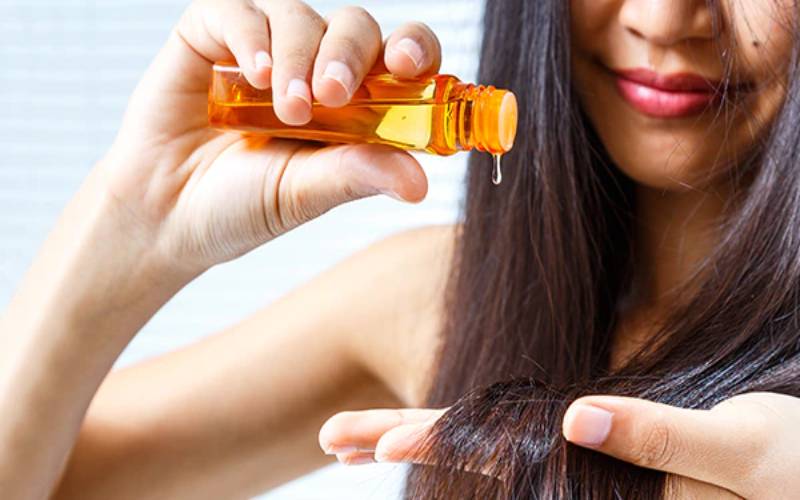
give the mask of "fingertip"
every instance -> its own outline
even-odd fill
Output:
[[[245,73],[245,76],[249,83],[255,88],[262,91],[269,89],[271,86],[271,69],[258,71],[254,70]]]
[[[325,106],[330,107],[341,107],[345,105],[350,101],[355,90],[356,82],[356,78],[353,72],[348,65],[342,62],[336,60],[328,62],[321,76],[314,81],[314,94],[318,101]]]
[[[403,77],[410,77],[417,76],[425,70],[428,64],[426,54],[424,50],[420,44],[411,38],[406,37],[396,42],[389,44],[385,51],[384,58],[384,62],[388,70],[394,74]]]
[[[337,446],[337,438],[341,435],[339,422],[341,419],[340,414],[337,413],[326,420],[320,428],[318,435],[318,440],[320,447],[325,453],[329,455],[348,451],[341,446]]]
[[[344,465],[352,466],[369,464],[376,463],[376,461],[372,453],[358,452],[353,452],[351,453],[341,453],[336,455],[338,461]]]
[[[322,105],[329,108],[339,108],[344,106],[350,102],[350,94],[337,82],[328,78],[323,78],[314,83],[314,98]]]
[[[427,176],[417,159],[406,151],[389,146],[368,144],[363,146],[368,150],[366,161],[377,171],[378,179],[374,181],[377,188],[383,194],[405,203],[418,203],[424,199],[427,194],[428,188]]]
[[[388,431],[380,437],[376,445],[374,453],[374,457],[377,462],[414,462],[420,460],[420,453],[422,449],[422,444],[427,433],[431,429],[432,423],[424,423],[422,424],[406,424],[398,426]]]
[[[265,90],[270,87],[272,67],[268,64],[270,60],[265,60],[264,57],[270,58],[266,51],[259,51],[252,55],[245,55],[242,53],[234,56],[237,65],[248,84],[259,90]],[[246,54],[253,54],[253,52],[248,50]]]
[[[384,463],[392,461],[388,452],[385,445],[381,446],[380,441],[373,455],[374,460],[378,463]]]
[[[397,439],[397,434],[395,431],[404,426],[400,426],[386,432],[377,442],[373,456],[376,462],[380,463],[389,462],[395,462],[394,453],[393,448]]]
[[[601,446],[607,439],[611,430],[613,418],[613,413],[603,408],[576,401],[566,410],[562,423],[562,432],[566,440],[581,446],[593,448]]]
[[[271,57],[268,52],[261,50],[256,52],[253,62],[253,72],[251,80],[251,84],[255,87],[261,90],[265,90],[271,87],[271,81],[273,62]]]
[[[288,83],[284,97],[275,103],[275,111],[281,121],[289,125],[298,126],[307,124],[312,119],[312,101],[311,92],[307,82],[299,78],[294,78]]]
[[[273,64],[272,59],[268,52],[261,50],[256,53],[254,57],[254,61],[255,69],[260,71],[266,69],[271,69]]]
[[[325,429],[325,425],[324,423],[318,434],[318,443],[322,451],[327,455],[332,454],[331,446],[332,442],[328,433]]]
[[[407,152],[401,151],[398,155],[397,163],[402,171],[402,175],[397,183],[395,191],[404,201],[415,204],[421,202],[426,198],[429,186],[427,175],[419,162],[414,156]]]
[[[327,419],[320,428],[318,435],[318,442],[323,452],[329,455],[339,453],[343,453],[349,451],[343,447],[336,444],[337,438],[340,434],[339,427],[340,414],[336,414]]]

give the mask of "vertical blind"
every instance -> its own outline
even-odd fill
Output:
[[[131,91],[188,2],[179,0],[0,0],[0,209],[0,307],[4,307],[62,208],[112,141]],[[125,351],[117,365],[125,365],[172,350],[225,327],[260,308],[371,242],[407,228],[456,221],[463,190],[465,155],[444,158],[417,155],[431,180],[429,194],[425,202],[413,206],[382,198],[363,200],[337,209],[238,260],[214,268],[184,289],[151,320]],[[405,21],[418,20],[429,24],[441,39],[444,55],[442,71],[474,82],[477,66],[482,8],[481,0],[367,0],[361,2],[379,21],[385,36]],[[329,467],[265,495],[265,499],[396,498],[403,469],[397,466],[375,465],[356,468]],[[313,0],[308,3],[325,15],[351,3],[339,0]]]

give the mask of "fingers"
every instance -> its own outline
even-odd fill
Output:
[[[295,154],[289,162],[276,185],[277,191],[266,189],[265,207],[277,207],[278,226],[270,229],[277,235],[310,220],[343,203],[382,193],[402,201],[415,203],[421,201],[427,193],[427,177],[417,160],[406,152],[389,146],[365,144],[355,144],[320,148],[306,148]]]
[[[408,78],[434,74],[439,71],[442,56],[440,42],[434,33],[427,25],[417,22],[412,22],[404,25],[397,29],[388,39],[384,51],[384,64],[389,71],[398,76]]]
[[[222,29],[224,42],[229,48],[246,78],[256,88],[265,89],[270,86],[272,73],[272,59],[270,55],[270,40],[268,23],[263,13],[248,2],[233,2],[225,5],[228,10],[222,21],[223,25]]]
[[[362,465],[376,463],[374,457],[374,453],[370,451],[371,452],[353,452],[336,454],[337,461],[345,465]]]
[[[190,91],[199,91],[206,88],[210,72],[210,65],[218,61],[228,61],[234,58],[250,83],[259,88],[267,88],[271,80],[270,35],[265,15],[246,1],[224,2],[213,0],[199,0],[194,2],[185,10],[157,62],[164,66],[162,73],[181,76],[181,85]]]
[[[302,2],[291,0],[284,2],[263,1],[257,3],[267,15],[272,38],[272,54],[273,64],[272,73],[273,103],[276,115],[283,122],[292,125],[303,125],[311,119],[312,94],[309,84],[315,59],[326,28],[325,20],[314,10]]]
[[[664,498],[672,498],[690,500],[743,500],[742,497],[724,488],[681,476],[668,476]]]
[[[374,458],[378,462],[409,463],[426,464],[421,446],[435,424],[436,418],[422,423],[411,423],[398,426],[386,432],[378,441],[375,448]]]
[[[319,443],[325,453],[341,455],[348,457],[352,455],[367,452],[371,456],[383,435],[395,428],[435,421],[443,414],[445,410],[411,409],[380,409],[374,410],[343,412],[335,415],[325,422],[319,432]]]
[[[373,17],[361,7],[347,7],[340,10],[331,17],[327,30],[321,42],[314,68],[313,93],[316,99],[325,106],[339,107],[348,103],[356,89],[360,86],[364,77],[374,65],[381,51],[382,40],[380,27]]]
[[[384,69],[405,78],[435,74],[441,65],[441,46],[436,36],[427,25],[416,22],[405,24],[393,33],[383,47],[380,27],[373,17],[361,7],[346,7],[335,13],[328,22],[301,0],[239,0],[227,2],[212,0],[196,0],[182,16],[173,45],[180,45],[181,39],[191,50],[187,53],[205,64],[234,58],[251,84],[261,90],[271,86],[275,113],[279,119],[288,125],[303,125],[311,119],[314,99],[324,106],[337,107],[347,104],[368,73],[376,68]]]
[[[566,439],[576,444],[597,450],[633,464],[683,476],[715,485],[742,494],[742,479],[750,475],[761,452],[759,443],[766,441],[756,420],[743,413],[683,409],[633,398],[602,396],[591,396],[576,400],[568,409],[563,419],[563,432]]]

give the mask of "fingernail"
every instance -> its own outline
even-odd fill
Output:
[[[389,461],[389,455],[382,449],[376,449],[375,453],[374,454],[374,460],[378,463]]]
[[[339,83],[345,90],[349,99],[354,91],[355,77],[353,73],[347,65],[339,61],[332,61],[327,64],[323,74],[323,78],[331,79]]]
[[[577,404],[569,408],[564,418],[565,429],[568,429],[568,435],[564,435],[568,440],[576,444],[589,447],[597,447],[603,444],[606,440],[611,430],[613,414],[605,409],[585,404]]]
[[[337,455],[337,459],[342,463],[346,465],[362,465],[376,463],[376,462],[371,456],[367,455],[359,455],[353,456],[341,455]]]
[[[265,51],[260,51],[255,54],[255,65],[256,69],[260,70],[272,67],[272,60],[270,55]]]
[[[393,49],[401,51],[409,57],[413,62],[418,71],[422,66],[425,54],[421,46],[415,41],[409,38],[403,38],[394,45]]]
[[[288,84],[286,94],[290,96],[298,98],[306,102],[310,107],[311,103],[311,95],[309,87],[306,81],[301,79],[295,79],[291,80]]]
[[[407,201],[397,193],[394,191],[390,189],[381,189],[380,192],[385,195],[393,198],[399,201],[403,202]]]
[[[326,455],[335,455],[351,453],[359,451],[358,447],[351,446],[347,446],[329,445],[324,451]]]

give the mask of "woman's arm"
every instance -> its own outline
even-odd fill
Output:
[[[4,497],[18,499],[47,497],[54,488],[73,445],[89,401],[120,351],[138,330],[175,292],[211,266],[237,257],[344,202],[381,193],[412,203],[424,198],[428,183],[418,162],[405,152],[379,145],[326,146],[242,136],[208,129],[207,94],[213,61],[236,60],[253,86],[274,87],[276,112],[291,122],[308,121],[311,93],[322,101],[341,104],[342,85],[310,70],[341,57],[352,73],[354,86],[378,60],[397,76],[409,77],[438,68],[439,50],[433,34],[417,25],[406,25],[384,46],[378,26],[364,10],[345,11],[326,20],[299,0],[274,0],[269,2],[198,0],[190,5],[134,91],[115,142],[71,203],[0,322],[0,489]],[[391,46],[406,36],[417,40],[424,57],[421,65]],[[308,92],[288,94],[288,81]],[[364,48],[356,54],[347,48],[356,46]]]
[[[5,498],[41,498],[47,496],[62,467],[92,396],[115,359],[130,339],[164,302],[192,277],[176,268],[162,266],[157,257],[145,246],[139,245],[138,226],[116,200],[99,189],[101,170],[96,169],[66,209],[41,250],[20,288],[0,320],[0,401],[3,416],[0,420],[0,490]]]
[[[177,352],[111,374],[103,384],[91,406],[56,498],[227,498],[251,496],[329,462],[317,444],[317,431],[328,416],[343,410],[419,403],[406,399],[422,393],[435,342],[451,232],[447,227],[415,230],[389,238],[356,255],[227,331]]]

